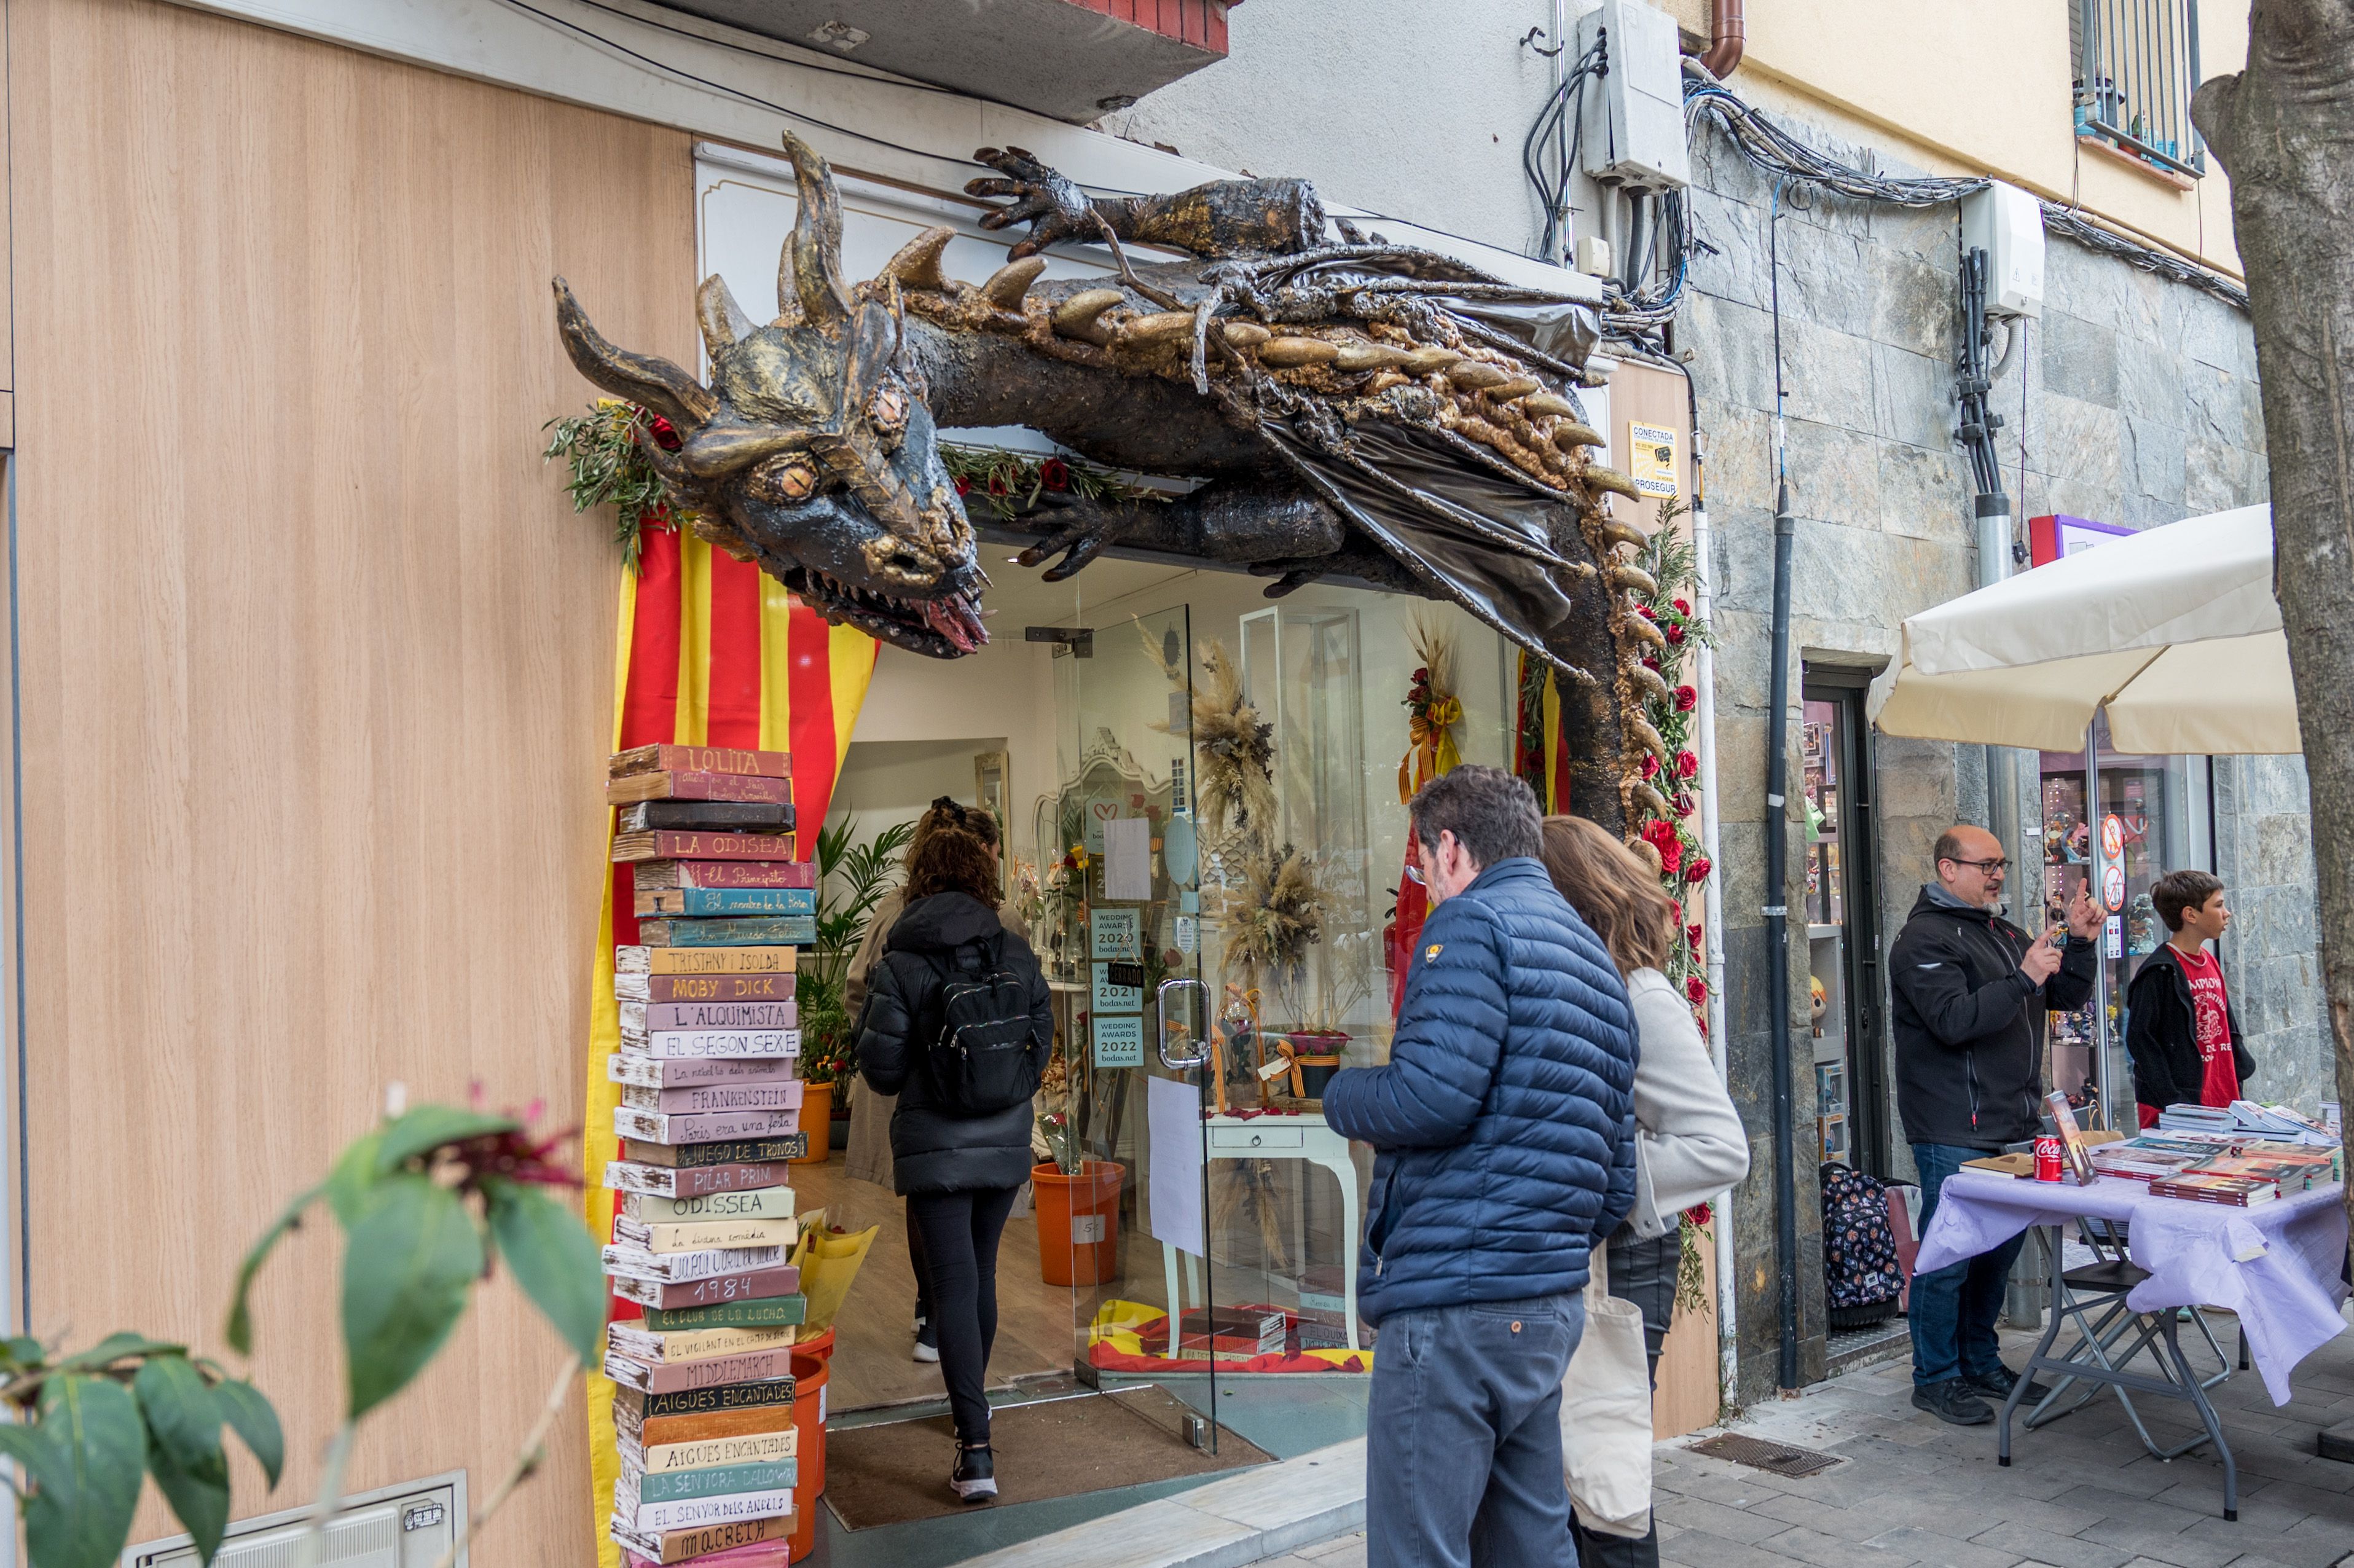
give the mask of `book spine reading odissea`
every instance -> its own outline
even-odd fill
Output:
[[[620,1087],[605,1184],[616,1193],[614,1225],[601,1254],[617,1304],[602,1369],[617,1385],[612,1414],[620,1462],[608,1530],[629,1563],[745,1565],[769,1550],[782,1564],[798,1478],[791,1353],[808,1308],[791,1257],[800,1222],[787,1165],[827,1128],[802,1128],[796,949],[814,939],[815,867],[798,856],[790,757],[779,752],[661,745],[626,750],[612,758],[607,800],[617,809],[612,861],[631,867],[633,901],[616,912],[615,994],[621,1039],[606,1075]]]

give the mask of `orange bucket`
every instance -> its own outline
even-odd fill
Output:
[[[1084,1160],[1080,1173],[1066,1176],[1052,1161],[1034,1167],[1033,1179],[1043,1281],[1051,1286],[1097,1285],[1119,1275],[1118,1212],[1127,1170],[1119,1162]]]
[[[797,1563],[813,1552],[816,1511],[825,1481],[825,1431],[826,1393],[834,1334],[831,1327],[817,1338],[793,1347],[791,1364],[795,1383],[793,1413],[797,1437],[793,1524],[790,1538],[790,1560]]]

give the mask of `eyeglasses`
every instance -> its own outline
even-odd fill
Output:
[[[1985,874],[1995,875],[2005,874],[2012,863],[2008,857],[1991,860],[1979,861],[1965,860],[1951,860],[1948,863],[1978,869]]]

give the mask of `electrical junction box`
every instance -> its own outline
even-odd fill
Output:
[[[1585,81],[1580,163],[1589,177],[1656,189],[1682,188],[1690,183],[1690,158],[1683,109],[1679,28],[1670,14],[1637,0],[1606,0],[1577,21],[1574,56],[1583,59],[1599,42],[1604,49],[1607,70]]]
[[[1961,201],[1961,246],[1965,256],[1971,249],[1984,249],[1988,260],[1986,310],[1990,317],[2040,317],[2044,295],[2045,237],[2040,201],[2029,192],[1998,181]]]

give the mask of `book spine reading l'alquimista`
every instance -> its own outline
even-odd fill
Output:
[[[790,757],[781,753],[668,746],[639,747],[613,758],[609,800],[620,809],[612,858],[631,867],[638,938],[615,951],[621,1049],[608,1060],[608,1076],[621,1087],[611,1129],[620,1143],[605,1181],[617,1193],[613,1231],[602,1257],[615,1294],[642,1312],[610,1323],[603,1371],[617,1385],[613,1413],[620,1460],[610,1531],[631,1568],[721,1559],[734,1568],[784,1568],[797,1470],[791,1349],[807,1308],[790,1259],[801,1225],[786,1163],[805,1150],[794,981],[798,945],[813,939],[814,866],[796,859]]]

